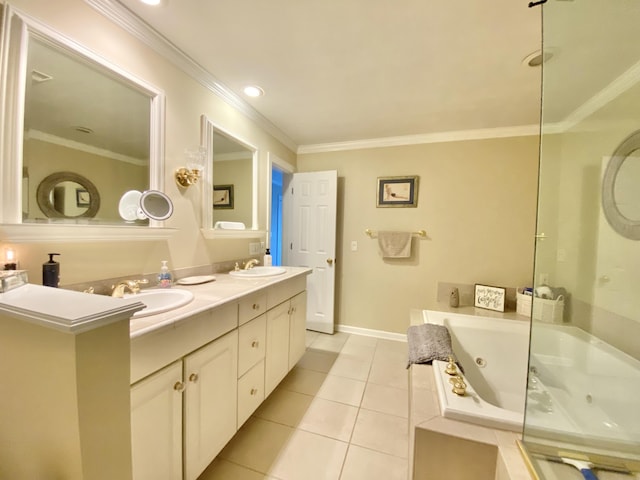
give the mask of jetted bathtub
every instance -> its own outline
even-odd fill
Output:
[[[453,393],[449,375],[445,373],[446,363],[434,361],[433,365],[442,416],[495,428],[517,431],[522,431],[525,404],[529,341],[529,321],[509,320],[480,316],[425,310],[423,314],[424,322],[446,326],[451,334],[453,350],[464,371],[463,377],[467,386],[466,396],[459,396]]]
[[[640,436],[640,413],[634,393],[640,391],[640,361],[626,354],[575,326],[535,323],[531,340],[531,357],[529,361],[529,322],[434,311],[422,311],[424,322],[447,326],[451,335],[454,352],[465,371],[462,375],[467,385],[467,394],[462,397],[454,394],[443,362],[434,362],[434,371],[442,416],[495,428],[522,431],[526,399],[527,434],[550,441],[590,446],[594,450],[616,454],[623,453],[640,459],[636,444]],[[529,365],[529,387],[527,391],[527,369]]]

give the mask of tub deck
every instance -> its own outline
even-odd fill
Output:
[[[443,417],[441,413],[433,367],[429,365],[412,365],[409,369],[409,421],[410,443],[409,451],[411,478],[425,480],[440,480],[444,478],[472,478],[476,480],[532,480],[517,443],[521,438],[521,433],[478,425]],[[422,310],[411,311],[411,325],[417,325],[423,323]],[[475,309],[455,309],[461,312],[472,313]]]

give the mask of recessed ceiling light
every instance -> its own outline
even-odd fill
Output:
[[[522,61],[522,63],[531,67],[536,67],[540,66],[548,61],[553,57],[553,53],[549,51],[543,52],[538,50],[525,57]]]
[[[161,0],[141,0],[141,2],[147,4],[147,5],[151,5],[155,6],[160,4],[161,2]]]
[[[246,86],[243,91],[244,91],[244,94],[250,97],[259,97],[263,95],[264,95],[264,91],[261,87],[253,85],[249,85],[251,86]]]

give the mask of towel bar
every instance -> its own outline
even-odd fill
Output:
[[[426,237],[426,235],[427,235],[425,230],[421,230],[412,232],[411,231],[412,235],[413,235],[421,237]],[[373,231],[370,229],[366,229],[364,233],[370,237],[370,238],[374,238],[377,236],[377,232]]]

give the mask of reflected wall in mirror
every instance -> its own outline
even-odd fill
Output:
[[[5,75],[8,80],[3,95],[9,105],[4,131],[6,141],[2,147],[3,199],[0,220],[8,224],[31,223],[76,223],[80,219],[99,225],[129,225],[120,218],[118,211],[119,198],[127,191],[157,189],[162,186],[163,165],[161,136],[163,121],[163,98],[160,91],[30,17],[7,7],[11,28],[5,32],[2,39],[7,58]],[[38,194],[38,187],[60,171],[85,179],[96,191],[87,202],[75,201],[70,193],[62,196],[62,187]],[[80,205],[88,203],[86,207],[71,207],[74,202]],[[62,201],[66,205],[63,212],[59,210]],[[17,179],[17,172],[22,172],[22,178]]]
[[[26,195],[34,199],[37,193],[33,188],[52,173],[62,170],[80,175],[94,183],[103,200],[101,208],[92,215],[56,215],[57,209],[30,208],[23,222],[39,221],[44,218],[89,216],[106,223],[120,222],[117,207],[118,201],[124,192],[135,189],[143,191],[149,188],[149,138],[150,104],[149,97],[110,75],[73,53],[61,49],[32,37],[28,47],[24,127],[23,166],[28,169],[32,188]],[[29,202],[35,208],[36,202]]]
[[[242,222],[247,229],[257,229],[257,152],[256,148],[226,132],[202,116],[203,142],[207,149],[208,159],[207,177],[209,181],[204,186],[206,192],[204,196],[205,212],[203,216],[205,223],[204,228],[212,229],[217,222]],[[230,192],[233,192],[233,201],[231,202]],[[218,198],[223,193],[228,196]]]

